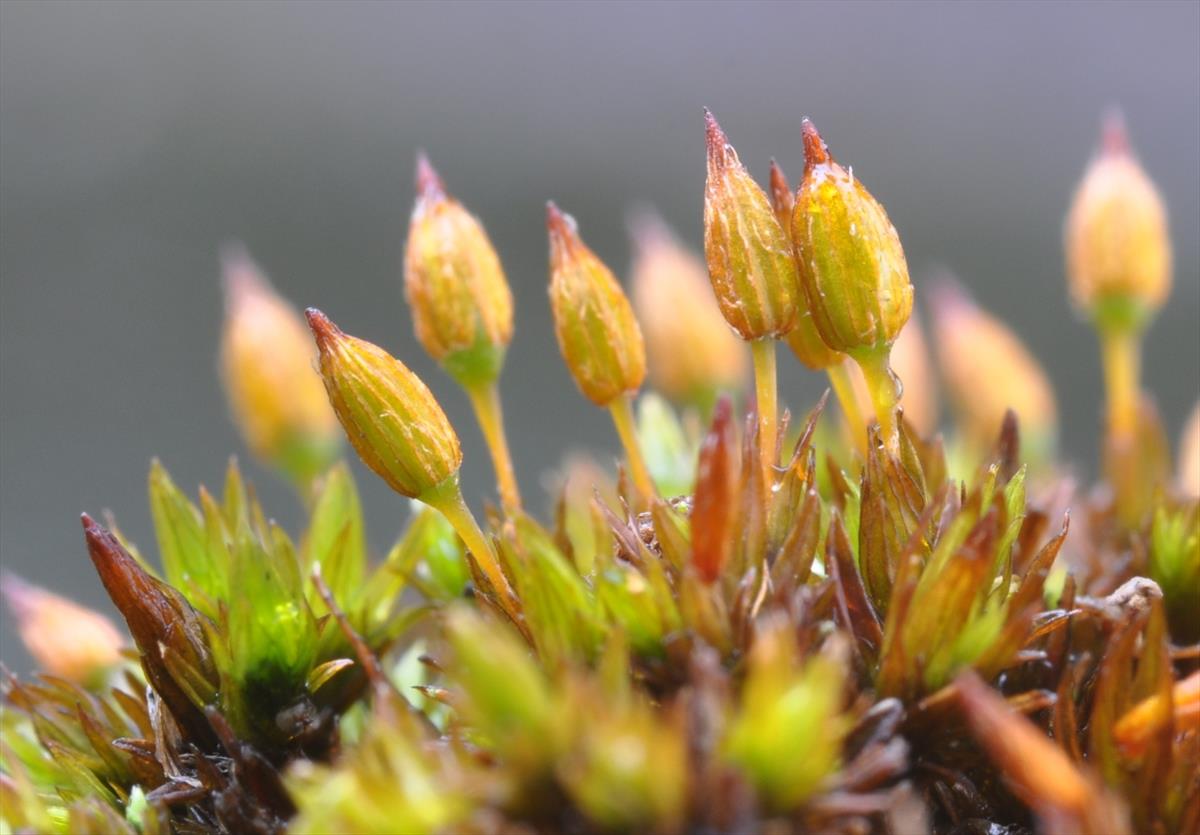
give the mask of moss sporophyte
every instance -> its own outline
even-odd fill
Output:
[[[796,192],[774,161],[764,191],[707,112],[702,258],[649,212],[636,217],[631,296],[565,212],[548,204],[550,304],[558,347],[581,393],[611,413],[623,453],[618,463],[577,452],[562,464],[548,503],[522,493],[506,438],[498,383],[513,333],[513,299],[494,245],[421,154],[402,277],[417,340],[469,397],[493,463],[498,501],[477,518],[462,495],[460,439],[430,387],[388,349],[348,334],[313,307],[305,323],[240,246],[225,249],[226,318],[220,364],[232,415],[252,454],[296,485],[308,518],[296,534],[273,523],[233,462],[221,490],[188,495],[155,460],[148,489],[159,559],[151,561],[108,519],[82,518],[87,552],[126,627],[8,574],[0,584],[40,675],[5,677],[0,732],[0,832],[79,833],[473,832],[1174,833],[1200,830],[1200,405],[1174,456],[1139,374],[1139,343],[1171,287],[1165,204],[1132,154],[1122,123],[1112,120],[1068,214],[1066,244],[1069,293],[1099,331],[1106,389],[1102,480],[1082,486],[1054,443],[1064,433],[1051,384],[1020,336],[943,275],[928,297],[929,348],[919,324],[901,240],[882,206],[804,120],[792,140],[807,160]],[[406,525],[382,559],[371,559],[356,484],[341,455],[341,434],[364,464],[412,506]],[[829,381],[840,408],[826,411],[827,396],[790,414],[776,376],[776,341]]]

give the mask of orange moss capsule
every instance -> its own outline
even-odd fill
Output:
[[[403,495],[417,498],[445,485],[458,472],[462,459],[459,439],[444,412],[425,384],[400,361],[374,344],[345,334],[320,311],[309,307],[306,314],[320,353],[320,370],[331,403],[349,439],[362,460],[392,488]]]
[[[643,382],[646,371],[646,357],[642,334],[629,301],[614,275],[580,238],[574,219],[550,202],[547,207],[547,221],[550,243],[550,279],[549,292],[557,339],[568,368],[582,392],[597,405],[607,406],[624,393],[636,391]]]
[[[716,392],[723,390],[738,390],[745,384],[748,367],[745,347],[730,329],[713,298],[703,262],[685,248],[657,215],[643,215],[636,219],[632,229],[636,252],[632,272],[633,301],[645,339],[650,378],[657,389],[672,400],[710,403]]]
[[[220,359],[222,377],[235,421],[252,452],[302,481],[321,474],[335,459],[339,448],[337,422],[314,367],[315,351],[298,311],[278,295],[242,246],[230,246],[222,254],[226,308]]]
[[[442,181],[423,153],[417,160],[417,199],[412,213],[405,259],[405,294],[412,311],[415,333],[423,346],[462,386],[493,382],[499,374],[513,330],[513,306],[511,293],[498,257],[481,223],[455,199],[447,194]]]
[[[798,303],[800,308],[795,325],[784,337],[790,349],[803,364],[813,370],[822,370],[844,361],[845,355],[830,348],[825,343],[818,332],[797,274]],[[794,208],[794,195],[783,171],[776,161],[772,159],[770,169],[770,193],[772,207],[780,223],[790,238],[791,232],[791,219]]]
[[[819,335],[830,348],[850,354],[876,352],[895,341],[911,313],[913,297],[905,256],[897,233],[882,206],[853,174],[835,161],[812,123],[805,119],[802,127],[807,161],[792,214],[792,232],[799,274]]]
[[[704,209],[705,253],[711,284],[722,313],[731,327],[746,341],[782,336],[793,328],[800,308],[795,264],[787,235],[776,218],[766,195],[746,170],[712,114],[706,110],[707,144],[707,174]]]
[[[0,579],[0,589],[17,622],[17,629],[23,643],[42,671],[73,681],[83,683],[89,682],[120,661],[120,648],[125,642],[113,623],[100,614],[24,581],[6,572]]]
[[[1160,194],[1133,153],[1120,115],[1110,115],[1105,124],[1101,146],[1089,166],[1075,194],[1065,225],[1067,272],[1071,293],[1079,307],[1102,322],[1115,319],[1118,325],[1129,319],[1134,326],[1161,306],[1170,292],[1172,257],[1166,210]]]
[[[967,294],[955,285],[947,283],[939,286],[933,296],[934,329],[940,366],[949,393],[959,413],[963,430],[974,444],[990,444],[998,433],[1006,411],[1011,408],[1019,418],[1023,438],[1033,452],[1050,452],[1056,429],[1056,406],[1052,387],[1039,363],[1008,327],[976,306]]]

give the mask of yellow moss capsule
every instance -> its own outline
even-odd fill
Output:
[[[812,123],[805,119],[802,127],[807,161],[792,216],[792,233],[800,278],[819,334],[829,348],[851,354],[877,353],[895,340],[912,312],[913,292],[900,239],[882,206],[855,176],[834,160]]]
[[[458,473],[462,458],[459,440],[445,413],[424,383],[400,361],[372,343],[345,334],[322,313],[310,307],[306,314],[320,353],[320,369],[329,400],[350,441],[364,463],[396,491],[408,497],[420,497],[442,486]]]
[[[781,336],[793,329],[800,307],[795,264],[787,235],[775,216],[766,195],[746,170],[712,114],[706,111],[707,141],[707,174],[704,209],[705,253],[711,284],[722,313],[731,327],[746,341]]]
[[[1006,412],[1010,408],[1018,415],[1023,439],[1032,453],[1048,452],[1053,443],[1056,429],[1056,406],[1052,387],[1040,365],[1015,334],[1005,325],[976,306],[964,291],[951,284],[944,284],[933,295],[934,332],[940,366],[946,386],[959,414],[963,431],[974,444],[985,445],[994,442]]]
[[[308,480],[322,473],[335,459],[339,448],[337,422],[314,367],[315,351],[298,311],[278,295],[243,248],[231,245],[222,254],[226,309],[221,345],[222,378],[236,423],[251,451],[300,480]]]
[[[443,183],[424,155],[417,160],[417,198],[411,218],[405,261],[405,293],[412,311],[415,333],[423,346],[459,383],[466,386],[491,382],[499,375],[513,329],[512,295],[496,253],[480,222],[446,192]]]
[[[828,347],[818,332],[797,274],[797,298],[800,309],[794,327],[785,335],[785,341],[798,359],[810,369],[819,371],[845,361],[845,355]],[[780,224],[790,238],[791,232],[791,219],[794,208],[794,195],[783,171],[776,161],[772,159],[770,170],[770,193],[772,207]]]
[[[647,215],[637,218],[633,230],[636,253],[632,273],[633,300],[645,338],[650,377],[657,389],[672,400],[709,402],[718,390],[738,390],[744,385],[748,367],[745,347],[730,329],[713,298],[702,261],[685,248],[657,216]]]
[[[642,334],[630,303],[614,275],[580,239],[574,219],[549,202],[547,209],[547,221],[550,243],[550,299],[557,339],[568,368],[582,392],[597,405],[606,406],[623,393],[637,391],[646,375],[646,358]]]
[[[1166,212],[1161,196],[1133,154],[1120,116],[1112,115],[1106,123],[1101,148],[1089,166],[1076,193],[1065,224],[1065,242],[1069,288],[1078,306],[1103,323],[1111,321],[1117,326],[1126,322],[1135,326],[1161,306],[1170,292],[1172,257]]]
[[[42,671],[73,681],[82,683],[93,682],[98,675],[119,662],[121,646],[125,643],[121,634],[109,620],[100,614],[6,573],[0,579],[0,588],[17,622],[17,629],[22,641]]]

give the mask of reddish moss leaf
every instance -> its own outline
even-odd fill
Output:
[[[700,576],[707,582],[714,582],[729,559],[734,543],[734,523],[736,518],[739,471],[737,440],[731,400],[726,396],[720,399],[716,406],[711,427],[701,447],[691,519],[692,562]]]
[[[975,738],[999,768],[1005,781],[1017,796],[1034,810],[1044,832],[1103,832],[1115,835],[1131,831],[1122,807],[1092,779],[1073,764],[1068,757],[1031,722],[1012,710],[1001,696],[990,689],[974,673],[963,673],[956,681],[960,705]]]
[[[142,666],[151,685],[159,695],[176,721],[194,743],[207,750],[215,746],[216,739],[201,710],[187,695],[189,690],[211,698],[218,690],[218,675],[208,647],[202,618],[178,592],[147,574],[109,531],[84,514],[82,520],[90,556],[110,597],[126,621],[140,654]],[[204,677],[202,681],[182,683],[175,680],[164,659],[164,650],[177,654]]]

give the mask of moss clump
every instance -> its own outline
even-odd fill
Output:
[[[525,511],[504,436],[494,367],[481,383],[448,361],[479,332],[500,351],[511,337],[510,311],[478,307],[510,293],[481,225],[447,196],[424,158],[408,279],[425,345],[470,392],[496,467],[500,504],[480,524],[461,499],[458,438],[431,392],[401,361],[309,310],[315,346],[296,340],[300,317],[262,280],[231,294],[224,375],[250,448],[295,482],[309,518],[298,539],[271,522],[234,464],[218,497],[203,488],[192,499],[155,462],[149,480],[160,570],[114,527],[83,517],[88,554],[127,625],[130,641],[95,614],[8,577],[4,584],[26,642],[46,671],[28,680],[6,676],[0,732],[0,832],[192,833],[467,832],[1191,832],[1200,829],[1199,499],[1170,477],[1162,429],[1137,386],[1135,343],[1104,338],[1110,364],[1105,481],[1080,493],[1052,455],[1055,408],[1034,361],[1009,331],[949,290],[934,331],[958,420],[942,436],[915,428],[900,409],[890,347],[908,321],[911,291],[899,239],[878,202],[832,159],[810,124],[804,129],[810,161],[796,201],[776,168],[768,201],[710,117],[707,257],[719,303],[660,309],[643,301],[695,285],[695,259],[643,246],[660,276],[641,263],[635,273],[659,289],[638,294],[641,318],[695,316],[644,341],[623,289],[562,213],[550,209],[554,306],[564,356],[583,391],[612,412],[627,460],[613,473],[585,458],[567,462],[544,518]],[[416,500],[406,526],[382,561],[369,558],[356,488],[345,464],[293,466],[278,438],[327,438],[328,410],[312,403],[314,346],[333,410],[357,452],[393,489]],[[801,326],[800,357],[829,372],[841,408],[820,400],[798,421],[777,403],[774,342]],[[750,345],[756,382],[749,403],[734,405],[747,363],[674,363],[654,353],[689,351],[687,333],[710,333],[722,314]],[[1105,227],[1145,223],[1148,180],[1122,205],[1121,181],[1103,190]],[[903,349],[908,403],[936,407],[920,339]],[[1033,455],[1023,453],[1017,414],[994,405],[1034,389]],[[1074,265],[1095,263],[1089,223],[1072,225]],[[1144,265],[1106,259],[1104,276],[1145,275]],[[646,367],[674,405],[650,392],[632,409]],[[430,199],[458,220],[440,224]],[[756,330],[742,320],[780,313]],[[226,269],[251,270],[244,255]]]

